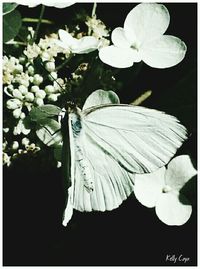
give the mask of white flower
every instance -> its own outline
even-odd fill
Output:
[[[16,135],[20,135],[22,133],[25,135],[29,134],[31,130],[26,128],[23,122],[24,121],[20,119],[16,127],[14,127],[14,129],[13,134]]]
[[[141,3],[131,10],[127,16],[124,23],[124,28],[119,27],[113,30],[111,38],[114,45],[113,45],[100,49],[99,54],[100,59],[105,63],[114,67],[123,68],[131,67],[134,62],[144,61],[149,66],[157,68],[166,68],[174,66],[183,60],[187,49],[185,43],[178,38],[170,35],[163,35],[169,26],[170,18],[167,8],[163,4],[149,3]]]
[[[32,3],[29,2],[31,1],[19,1],[17,0],[16,3],[23,5],[25,5],[31,8],[36,6],[42,4],[46,6],[54,7],[59,8],[65,8],[70,6],[76,3],[74,2],[61,2],[57,3],[59,2],[45,1],[32,1]]]
[[[183,155],[176,157],[168,164],[167,169],[164,166],[153,173],[140,175],[136,175],[135,179],[135,183],[134,192],[137,199],[145,206],[150,208],[155,207],[156,213],[159,219],[163,222],[168,225],[182,225],[187,222],[191,215],[192,211],[192,207],[190,203],[184,195],[180,191],[183,187],[197,172],[194,168],[188,155]]]
[[[60,39],[61,40],[55,40],[55,43],[61,47],[67,50],[69,50],[73,53],[79,54],[83,54],[91,52],[97,49],[99,44],[99,43],[98,39],[92,36],[85,36],[79,39],[73,38],[71,34],[68,33],[68,32],[61,29],[58,32]]]
[[[10,157],[7,153],[3,152],[3,159],[2,157],[3,161],[3,165],[5,165],[10,166],[11,162],[11,155]]]

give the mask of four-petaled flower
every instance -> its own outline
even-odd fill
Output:
[[[131,10],[127,16],[124,23],[124,28],[118,27],[113,30],[111,37],[113,45],[100,49],[99,54],[100,59],[105,63],[111,66],[119,68],[124,68],[131,67],[134,62],[140,62],[141,60],[151,67],[158,68],[166,68],[174,66],[183,60],[187,49],[185,43],[178,38],[170,35],[163,35],[169,26],[170,18],[169,13],[166,7],[162,4],[150,3],[141,3]]]
[[[189,155],[181,155],[176,157],[168,164],[167,168],[163,167],[159,169],[153,173],[140,175],[136,175],[135,179],[135,183],[134,192],[136,197],[140,203],[147,207],[151,208],[155,207],[156,214],[161,221],[168,225],[182,225],[187,222],[190,217],[192,212],[192,208],[191,204],[188,200],[183,193],[180,192],[184,185],[198,172],[194,168],[190,159]]]
[[[74,2],[59,2],[43,1],[33,1],[31,4],[28,0],[27,2],[25,1],[18,1],[18,0],[15,2],[21,5],[26,5],[31,8],[36,6],[42,4],[46,6],[58,8],[65,8],[70,6],[76,3]]]

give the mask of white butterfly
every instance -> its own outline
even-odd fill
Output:
[[[78,108],[69,111],[68,118],[71,162],[70,175],[71,185],[68,191],[68,200],[64,215],[63,225],[66,226],[72,215],[74,209],[81,211],[102,211],[115,209],[133,192],[134,184],[134,174],[150,173],[167,164],[186,138],[186,130],[175,117],[171,116],[159,111],[138,106],[127,105],[119,104],[119,99],[115,93],[110,91],[97,90],[89,96],[84,105],[82,111]]]

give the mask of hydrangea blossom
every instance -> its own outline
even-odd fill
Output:
[[[182,61],[185,56],[186,50],[187,49],[185,43],[178,38],[174,36],[164,34],[168,27],[169,26],[170,18],[169,12],[165,6],[161,4],[151,3],[141,3],[131,10],[127,16],[124,23],[124,28],[118,27],[113,30],[111,38],[113,43],[113,45],[100,49],[99,54],[100,59],[105,63],[114,67],[123,68],[131,67],[133,63],[143,61],[148,65],[155,68],[167,68],[175,65]]]
[[[183,187],[197,172],[194,168],[188,155],[183,155],[176,157],[168,164],[167,168],[163,167],[159,169],[155,172],[150,174],[136,175],[135,180],[135,184],[134,191],[135,195],[139,202],[145,206],[150,208],[155,207],[156,214],[161,221],[168,225],[182,225],[187,222],[190,217],[192,212],[192,208],[191,204],[187,199],[180,191]]]
[[[68,49],[73,53],[79,54],[83,54],[91,52],[97,49],[99,45],[99,40],[96,38],[92,36],[85,36],[79,39],[72,37],[72,35],[66,31],[61,29],[57,32],[59,33],[60,40],[55,40],[56,44],[67,50]]]
[[[27,2],[25,1],[26,2],[19,1],[17,0],[16,2],[21,5],[25,5],[31,8],[36,6],[42,4],[46,6],[60,8],[65,8],[70,6],[74,4],[76,3],[74,2],[61,2],[57,3],[59,2],[45,1],[33,1],[31,4],[28,0]]]

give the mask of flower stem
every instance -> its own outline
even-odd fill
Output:
[[[32,40],[32,43],[34,43],[37,38],[37,37],[39,30],[42,20],[45,9],[45,7],[46,6],[42,5],[40,13],[40,15],[37,25],[34,36]]]
[[[26,17],[22,19],[23,22],[36,23],[40,22],[39,21],[39,19],[35,18],[30,18]],[[41,19],[41,23],[46,24],[51,24],[49,25],[54,24],[54,22],[46,19]]]
[[[134,105],[140,105],[142,103],[151,96],[152,92],[153,91],[149,90],[145,92],[140,96],[134,100],[131,104]]]
[[[97,4],[98,3],[94,2],[91,16],[94,17],[96,14]]]

